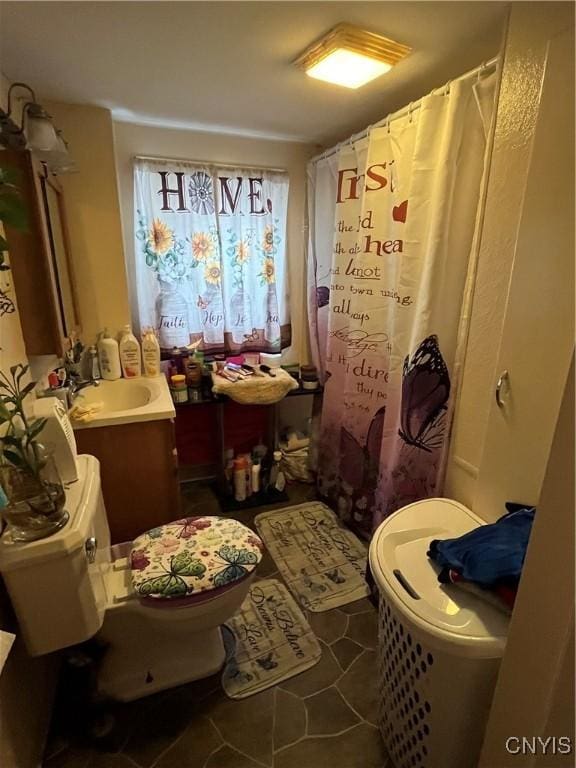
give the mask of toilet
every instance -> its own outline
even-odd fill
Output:
[[[178,520],[142,533],[132,542],[112,546],[101,485],[99,461],[91,455],[78,456],[78,480],[67,489],[66,506],[71,518],[63,529],[44,539],[23,543],[11,543],[5,534],[0,539],[0,567],[29,653],[36,657],[80,643],[97,635],[108,646],[99,673],[99,692],[125,702],[213,674],[223,666],[226,656],[220,627],[240,609],[262,556],[262,542],[251,530],[235,520],[219,517],[200,517]]]

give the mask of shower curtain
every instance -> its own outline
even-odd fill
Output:
[[[319,451],[319,488],[345,521],[367,536],[384,517],[409,502],[439,494],[448,443],[450,419],[465,332],[461,320],[470,302],[474,271],[471,259],[497,77],[491,77],[456,81],[441,93],[432,93],[405,116],[369,130],[366,137],[340,146],[336,154],[310,164],[308,171],[309,231],[308,263],[310,324],[312,354],[325,383]]]

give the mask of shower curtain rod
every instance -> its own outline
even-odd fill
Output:
[[[390,122],[394,121],[414,112],[420,108],[422,100],[427,97],[421,97],[420,99],[388,115],[382,119],[370,125],[365,129],[336,144],[332,147],[325,150],[321,153],[310,159],[309,164],[315,163],[327,158],[338,152],[340,148],[355,141],[361,140],[366,137],[372,128],[384,126]],[[449,81],[444,85],[434,89],[427,95],[431,95],[444,91],[449,88],[451,83],[466,80],[475,76],[479,77],[486,74],[497,66],[499,61],[499,57],[494,57],[471,70]]]
[[[132,158],[135,160],[164,162],[169,163],[178,163],[198,165],[223,169],[228,169],[241,168],[245,170],[267,171],[275,173],[288,173],[287,169],[283,168],[273,168],[255,165],[243,165],[231,163],[221,163],[199,160],[193,160],[182,158],[170,158],[158,156],[150,156],[136,155]]]

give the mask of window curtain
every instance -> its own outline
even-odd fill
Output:
[[[210,352],[236,353],[245,350],[277,352],[290,345],[291,335],[286,258],[286,229],[289,177],[284,173],[183,162],[136,160],[134,172],[136,289],[140,327],[156,328],[163,350],[200,341],[200,348]]]
[[[319,488],[345,521],[367,536],[384,517],[410,502],[440,494],[458,373],[465,341],[462,319],[469,309],[474,270],[473,247],[496,79],[494,74],[487,79],[454,81],[448,91],[425,96],[419,109],[384,126],[371,129],[366,138],[342,145],[337,152],[336,182],[321,161],[309,167],[309,197],[315,201],[315,218],[310,227],[309,254],[309,304],[314,310],[312,345],[326,370],[319,452]],[[332,215],[328,216],[326,199],[322,201],[322,214],[318,216],[320,188],[331,203]]]

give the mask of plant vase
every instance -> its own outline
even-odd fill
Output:
[[[0,481],[5,497],[5,506],[0,509],[0,515],[7,524],[7,528],[3,535],[15,542],[26,542],[44,538],[61,529],[69,519],[69,514],[65,509],[65,491],[52,455],[46,455],[38,464],[35,471],[28,467],[18,467],[8,464],[0,465]]]

